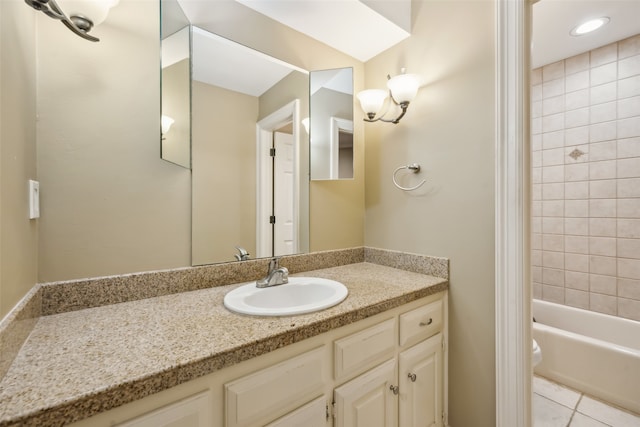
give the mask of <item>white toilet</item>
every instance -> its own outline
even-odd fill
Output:
[[[540,348],[538,344],[534,338],[533,341],[533,351],[532,364],[534,368],[536,366],[541,362],[542,358],[542,353]]]

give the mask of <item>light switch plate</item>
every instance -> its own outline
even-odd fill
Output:
[[[40,214],[39,205],[39,182],[34,180],[29,180],[29,218],[34,219],[39,218]]]

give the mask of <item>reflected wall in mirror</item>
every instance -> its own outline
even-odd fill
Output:
[[[310,155],[311,171],[311,180],[318,180],[353,179],[354,160],[353,129],[353,68],[341,68],[328,70],[312,71],[310,75],[310,121],[309,126],[311,151]]]
[[[193,64],[192,97],[193,114],[192,165],[192,265],[199,265],[234,260],[237,246],[249,252],[251,258],[290,254],[308,251],[308,190],[308,140],[299,123],[302,114],[308,115],[308,72],[197,27],[193,27]]]
[[[176,0],[161,0],[161,6],[161,139],[160,150],[162,159],[186,168],[191,168],[191,105],[190,88],[191,66],[191,38],[189,21]]]

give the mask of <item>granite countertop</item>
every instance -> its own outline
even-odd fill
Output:
[[[0,384],[0,426],[58,426],[80,420],[234,364],[418,299],[448,289],[447,279],[364,262],[297,274],[338,280],[349,288],[348,298],[337,306],[316,313],[286,317],[258,317],[238,315],[227,310],[222,303],[224,295],[239,284],[214,287],[40,317]]]

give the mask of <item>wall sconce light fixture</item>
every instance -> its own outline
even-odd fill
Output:
[[[77,35],[87,40],[95,42],[99,41],[98,38],[88,34],[91,29],[104,21],[108,15],[109,9],[117,5],[120,0],[25,0],[25,2],[36,10],[41,11],[51,18],[59,20],[73,32]],[[62,5],[67,11],[67,15],[63,10]]]
[[[380,89],[370,89],[360,92],[357,96],[360,101],[363,110],[367,116],[364,121],[371,122],[380,121],[397,124],[405,114],[410,103],[415,97],[419,88],[419,77],[413,74],[405,74],[404,67],[401,74],[392,78],[388,75],[388,79],[387,83],[388,91]],[[382,108],[388,96],[393,103],[401,108],[401,113],[394,119],[390,120],[383,117],[387,113],[388,107],[381,113]]]
[[[164,141],[166,135],[169,131],[175,120],[169,116],[165,115],[161,115],[161,128],[162,138]]]

